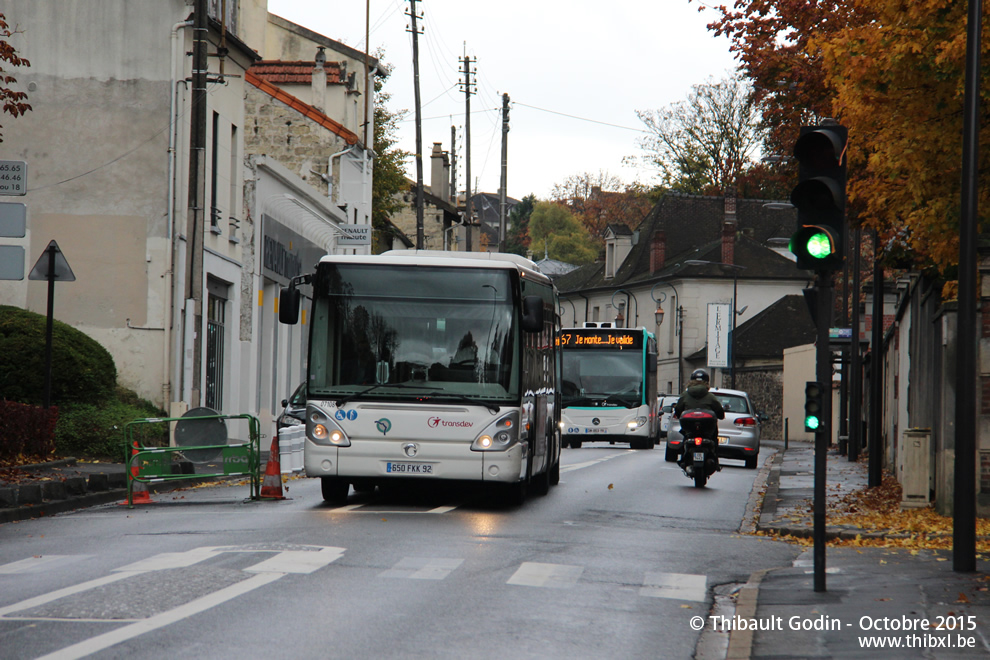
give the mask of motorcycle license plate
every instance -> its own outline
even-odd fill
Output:
[[[694,460],[697,461],[704,461],[705,457],[704,452],[694,452]]]

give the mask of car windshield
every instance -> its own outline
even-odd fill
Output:
[[[751,414],[751,410],[748,401],[746,397],[736,395],[715,393],[716,398],[718,399],[726,413],[741,414]]]

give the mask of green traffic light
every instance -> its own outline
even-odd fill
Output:
[[[816,232],[807,238],[805,245],[806,251],[808,255],[816,259],[824,259],[833,253],[830,236],[823,232]]]
[[[819,417],[812,415],[810,415],[805,418],[805,428],[808,430],[816,430],[820,427],[821,423]]]

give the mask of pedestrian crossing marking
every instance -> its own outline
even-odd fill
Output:
[[[704,602],[707,594],[707,579],[705,575],[652,572],[645,573],[644,585],[638,593],[642,596]]]
[[[381,572],[378,577],[389,578],[402,578],[436,580],[442,580],[462,564],[464,560],[459,558],[439,558],[405,557],[388,570]]]
[[[531,562],[524,562],[506,583],[515,585],[554,588],[569,588],[574,585],[581,576],[584,569],[580,566]]]
[[[38,572],[51,570],[59,564],[63,564],[70,563],[92,557],[92,555],[40,555],[2,565],[0,565],[0,574],[13,574]]]

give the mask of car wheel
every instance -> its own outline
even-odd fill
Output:
[[[672,448],[668,445],[665,450],[665,462],[676,462],[678,457],[678,452]]]
[[[329,503],[340,505],[346,504],[349,491],[349,483],[336,477],[321,477],[321,483],[322,495],[324,500]]]
[[[757,469],[757,464],[758,458],[757,456],[745,457],[745,469]]]

